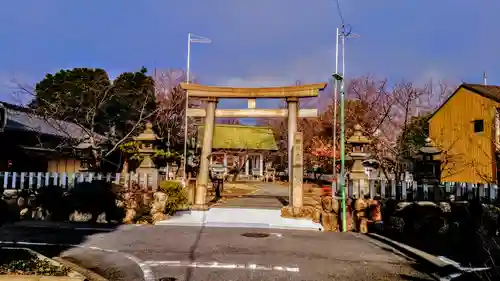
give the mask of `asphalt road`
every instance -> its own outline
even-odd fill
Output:
[[[365,236],[349,233],[329,233],[325,232],[228,228],[173,227],[161,226],[135,226],[129,225],[120,227],[109,232],[98,232],[90,230],[77,230],[57,228],[23,228],[11,226],[0,227],[0,239],[3,243],[13,241],[32,242],[18,245],[33,248],[48,256],[60,255],[91,269],[112,280],[193,280],[218,280],[354,280],[433,280],[422,272],[423,268],[407,257],[388,246]],[[247,237],[242,234],[249,233],[261,233],[260,237]]]

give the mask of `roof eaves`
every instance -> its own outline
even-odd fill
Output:
[[[500,96],[491,95],[490,93],[487,93],[480,90],[474,87],[475,84],[464,84],[466,83],[462,84],[462,87],[468,90],[484,97],[495,101],[500,103]],[[481,84],[480,86],[482,86]]]

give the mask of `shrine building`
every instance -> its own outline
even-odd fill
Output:
[[[266,156],[278,150],[273,131],[270,127],[262,126],[239,125],[215,124],[212,148],[212,153],[210,159],[210,165],[224,165],[226,175],[233,168],[239,168],[241,176],[249,176],[262,178],[266,169]],[[198,144],[203,143],[203,125],[198,128]]]

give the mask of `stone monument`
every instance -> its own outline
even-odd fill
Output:
[[[354,134],[345,142],[351,146],[351,151],[348,155],[352,160],[352,165],[349,172],[349,179],[353,181],[353,194],[348,195],[355,195],[359,198],[366,194],[369,194],[368,176],[365,172],[365,168],[363,164],[364,161],[367,160],[370,154],[367,152],[368,146],[371,142],[367,137],[363,134],[361,125],[357,124],[354,128]]]
[[[292,185],[292,197],[290,200],[295,213],[303,207],[303,175],[304,171],[303,162],[303,136],[302,132],[296,132],[295,135],[294,145],[292,150],[293,154],[292,159],[293,165],[292,176],[293,180]]]

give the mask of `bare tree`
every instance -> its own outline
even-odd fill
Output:
[[[405,162],[409,161],[411,157],[419,147],[408,145],[408,140],[415,136],[409,136],[410,130],[414,130],[413,126],[426,126],[427,122],[427,116],[439,106],[439,102],[450,94],[450,88],[444,83],[439,83],[439,87],[435,88],[432,84],[427,84],[423,86],[419,87],[410,82],[403,81],[394,86],[388,95],[387,102],[389,106],[385,106],[385,111],[387,115],[374,132],[372,129],[371,136],[374,141],[372,147],[375,157],[380,161],[382,169],[387,178],[389,172],[393,174],[396,180],[400,180],[405,170]],[[457,157],[452,157],[450,153],[446,153],[446,162],[450,162]],[[419,146],[423,145],[423,140],[428,136],[420,136],[421,143],[416,145]],[[441,147],[442,151],[449,151],[450,148]],[[414,124],[417,120],[421,124]],[[419,132],[427,134],[429,132]]]
[[[158,132],[164,139],[169,135],[171,147],[179,149],[184,141],[185,110],[186,94],[184,90],[180,87],[180,83],[186,80],[186,75],[184,71],[176,69],[160,70],[155,69],[153,73],[153,77],[155,84],[155,94],[158,107],[158,111],[156,115],[155,121]],[[201,118],[190,117],[188,120],[188,139],[196,136],[197,132],[197,128],[201,123]],[[198,108],[204,105],[203,101],[198,99],[189,99],[189,108]]]

